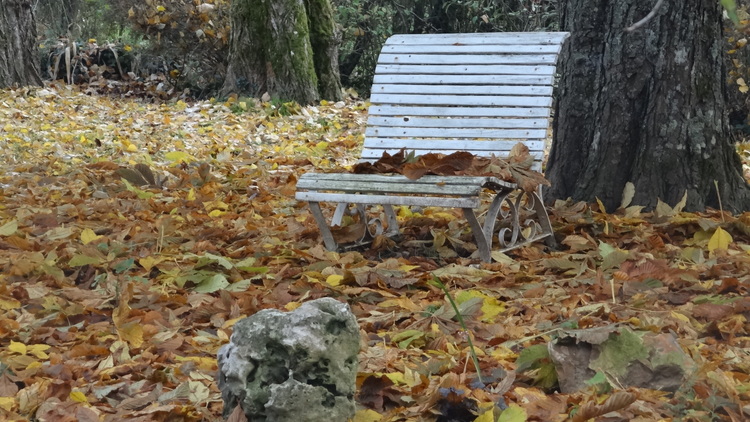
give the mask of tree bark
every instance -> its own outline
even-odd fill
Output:
[[[748,209],[750,192],[742,174],[741,162],[729,138],[725,107],[726,96],[722,41],[722,10],[717,0],[666,1],[655,17],[641,28],[629,33],[623,30],[648,14],[655,2],[643,0],[626,0],[615,2],[600,0],[563,0],[561,4],[561,27],[572,34],[564,49],[559,98],[556,108],[554,140],[546,173],[553,185],[547,197],[590,201],[599,198],[610,212],[619,207],[626,182],[632,182],[636,188],[632,204],[653,208],[659,199],[674,206],[687,191],[687,210],[703,210],[708,206],[719,208],[719,203],[714,181],[718,181],[720,195],[724,208],[736,211]]]
[[[338,55],[341,38],[334,19],[334,13],[330,0],[305,0],[306,9],[310,28],[310,42],[313,52],[313,57],[315,72],[318,79],[318,88],[321,98],[337,101],[342,98],[341,90],[342,86],[340,81]]]
[[[267,91],[271,96],[284,100],[294,100],[301,104],[308,104],[318,100],[321,92],[330,99],[340,99],[340,85],[338,73],[338,44],[329,0],[306,0],[308,8],[303,0],[235,0],[232,4],[232,32],[230,42],[229,64],[222,94],[236,93],[258,97]]]
[[[31,0],[0,0],[0,88],[15,86],[42,85],[39,69],[39,56],[37,48],[36,29]]]

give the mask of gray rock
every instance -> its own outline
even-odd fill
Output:
[[[354,398],[359,346],[359,327],[347,304],[328,298],[303,303],[298,309],[286,313],[276,310],[263,310],[236,323],[230,342],[220,349],[218,355],[218,385],[222,393],[225,419],[239,404],[249,420],[256,422],[266,421],[281,422],[347,421],[355,412]]]
[[[556,370],[561,392],[570,393],[588,388],[589,382],[597,373],[601,373],[609,380],[616,380],[615,386],[628,387],[632,386],[673,392],[682,386],[686,379],[695,370],[696,364],[681,348],[673,334],[642,332],[633,331],[627,328],[610,325],[596,328],[562,331],[556,340],[548,344],[549,353]]]

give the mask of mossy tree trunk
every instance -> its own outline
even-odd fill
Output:
[[[561,27],[572,34],[564,49],[559,96],[555,119],[555,137],[546,174],[553,184],[547,197],[591,201],[599,198],[610,212],[619,206],[627,181],[635,185],[635,193],[632,204],[654,207],[659,199],[671,205],[677,204],[687,190],[687,210],[702,210],[708,206],[719,208],[719,203],[714,181],[717,181],[724,208],[735,211],[748,210],[750,195],[742,171],[741,162],[729,137],[726,118],[721,5],[715,0],[665,1],[654,18],[639,29],[628,33],[623,30],[648,14],[655,2],[648,0],[625,0],[613,2],[582,0],[563,0],[561,4]]]
[[[267,92],[273,97],[285,100],[294,100],[301,104],[309,104],[323,97],[334,100],[340,99],[340,83],[337,69],[338,49],[337,36],[332,15],[332,10],[329,0],[234,0],[232,4],[232,29],[227,76],[222,90],[224,94],[234,93],[258,97]]]
[[[42,85],[39,70],[39,56],[36,46],[36,27],[32,7],[32,2],[28,0],[0,0],[0,88],[15,86]]]
[[[330,0],[305,0],[306,9],[310,28],[310,41],[313,52],[314,67],[318,81],[319,94],[323,98],[336,101],[341,99],[341,87],[338,58],[341,38],[334,19],[334,13]]]

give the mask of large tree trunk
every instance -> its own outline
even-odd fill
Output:
[[[625,0],[619,1],[563,0],[561,13],[562,27],[573,34],[564,49],[559,98],[555,119],[555,137],[546,174],[553,185],[548,196],[590,201],[599,198],[610,212],[619,206],[626,182],[635,184],[634,205],[656,206],[658,198],[673,205],[688,191],[687,210],[698,210],[719,206],[714,180],[718,181],[721,199],[725,208],[737,211],[748,208],[750,195],[741,170],[741,163],[729,138],[725,109],[725,71],[722,58],[722,13],[718,0],[665,1],[651,22],[632,32],[624,32],[625,28],[647,15],[655,3],[650,0]]]
[[[337,69],[338,50],[329,0],[307,0],[309,11],[303,0],[234,0],[232,4],[232,29],[227,76],[222,90],[223,94],[236,93],[258,97],[267,91],[271,96],[286,100],[294,100],[304,105],[320,99],[319,81],[323,82],[323,94],[331,99],[339,99],[341,95]],[[318,15],[307,15],[311,10]],[[321,15],[327,13],[328,17]]]
[[[39,70],[39,56],[36,42],[36,27],[32,7],[32,2],[28,0],[0,0],[0,88],[12,86],[42,85]]]
[[[314,67],[318,81],[318,88],[320,97],[337,101],[341,99],[341,85],[338,58],[341,38],[334,19],[334,13],[330,0],[305,0],[306,9],[310,28],[310,41],[313,52]]]

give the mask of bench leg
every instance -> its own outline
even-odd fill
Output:
[[[531,194],[534,202],[533,207],[537,217],[543,235],[548,235],[545,240],[545,243],[551,248],[556,248],[557,246],[550,220],[546,208],[539,192],[541,192],[541,185],[538,191]]]
[[[491,262],[492,234],[491,232],[488,237],[480,224],[472,208],[462,208],[463,213],[465,218],[469,224],[473,234],[478,250],[480,257],[483,262]]]
[[[551,248],[555,243],[551,224],[545,206],[537,192],[519,192],[515,198],[511,198],[512,191],[502,191],[497,194],[490,205],[482,225],[478,221],[472,209],[463,209],[464,215],[473,232],[480,257],[484,262],[490,262],[495,227],[498,221],[503,220],[508,222],[509,227],[503,227],[497,232],[499,246],[499,250],[503,252],[544,238]],[[522,221],[522,213],[532,213],[532,217]],[[528,233],[524,233],[524,229],[528,229]]]
[[[338,249],[338,245],[333,236],[330,227],[323,214],[318,202],[309,202],[309,206],[312,214],[318,225],[325,247],[331,251],[335,251]],[[341,206],[340,203],[334,216],[334,220],[335,220]],[[340,219],[343,215],[343,210],[339,218]]]
[[[395,212],[391,205],[383,205],[383,207],[388,227],[386,231],[384,232],[381,220],[376,218],[368,219],[365,204],[356,204],[356,212],[359,216],[361,224],[365,224],[364,235],[354,244],[366,244],[376,236],[383,234],[389,237],[399,233],[399,227]],[[349,209],[349,203],[338,203],[329,225],[321,209],[319,202],[309,202],[311,212],[318,225],[325,247],[329,250],[334,251],[338,250],[340,246],[333,235],[331,227],[340,225],[345,215]],[[374,232],[369,228],[372,223],[375,227]]]
[[[399,227],[395,212],[393,208],[390,204],[383,205],[385,216],[386,214],[386,219],[388,226],[387,231],[386,229],[385,235],[389,237],[393,236],[399,233]]]

